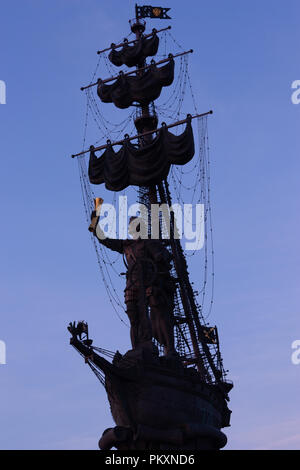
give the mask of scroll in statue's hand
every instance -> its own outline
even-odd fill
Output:
[[[96,216],[96,211],[92,211],[91,218],[91,222],[88,228],[88,230],[94,234],[95,235],[96,230],[98,222],[99,222],[99,218],[100,217]]]
[[[99,222],[101,208],[103,201],[103,199],[101,198],[95,198],[94,201],[94,209],[91,214],[91,222],[88,229],[91,232],[95,235],[98,222]]]

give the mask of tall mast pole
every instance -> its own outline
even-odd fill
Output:
[[[154,115],[151,116],[149,110],[149,105],[141,105],[141,114],[135,120],[135,125],[139,134],[152,130],[157,128],[158,121],[156,116]],[[135,10],[136,14],[135,23],[131,25],[131,31],[136,35],[136,39],[140,40],[145,30],[145,21],[143,24],[138,16],[137,5],[135,5]],[[157,192],[155,186],[150,186],[147,191],[149,204],[157,204]],[[149,143],[153,140],[152,134],[150,134],[140,139],[139,140],[139,145],[142,146],[147,143]],[[137,74],[142,75],[145,71],[140,69],[145,67],[146,61],[144,58],[137,66]]]
[[[210,381],[210,375],[205,365],[204,355],[208,363],[216,380],[220,379],[219,371],[217,369],[212,358],[208,347],[206,343],[199,319],[193,291],[187,270],[186,260],[179,240],[174,238],[174,226],[175,222],[173,218],[171,222],[170,244],[173,257],[175,270],[179,284],[181,300],[185,316],[185,321],[188,327],[194,353],[193,361],[196,366],[199,373]],[[172,202],[167,180],[147,188],[145,196],[149,205],[158,203],[157,194],[158,193],[161,204],[167,204],[171,208]],[[135,125],[139,134],[156,129],[158,122],[156,115],[151,115],[149,111],[149,105],[141,105],[141,114],[135,120]],[[136,41],[140,40],[145,30],[145,22],[142,22],[138,16],[137,4],[135,7],[136,16],[135,21],[131,26],[131,30],[136,36]],[[139,139],[139,145],[142,146],[153,141],[152,133]],[[137,66],[137,75],[143,75],[146,62],[144,58]],[[199,342],[201,342],[203,352],[200,351]]]
[[[180,251],[177,246],[179,241],[174,239],[174,228],[171,224],[171,249],[173,257],[176,274],[179,281],[180,289],[180,295],[185,315],[186,320],[189,330],[193,348],[197,370],[204,376],[206,375],[206,370],[204,366],[200,351],[193,319],[189,297],[183,277],[183,266],[184,256],[181,249]],[[156,129],[158,122],[156,116],[150,116],[149,105],[141,105],[141,115],[135,119],[135,123],[138,133],[142,133],[151,130]],[[170,194],[167,195],[162,182],[157,185],[148,186],[146,196],[149,205],[158,203],[157,192],[159,193],[160,204],[169,204],[170,208],[172,203]],[[138,16],[137,5],[135,6],[136,14],[135,23],[131,25],[132,32],[136,35],[136,39],[140,40],[145,29],[145,23],[142,23]],[[146,61],[145,59],[137,65],[137,75],[141,75],[145,72],[141,68],[145,67]],[[152,136],[150,133],[145,140],[139,139],[139,145],[142,146],[152,141]]]

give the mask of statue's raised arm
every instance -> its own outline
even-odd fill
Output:
[[[99,241],[102,244],[111,250],[116,251],[122,254],[123,252],[123,241],[115,239],[108,238],[103,231],[98,223],[100,218],[101,207],[103,203],[103,199],[101,198],[94,199],[94,204],[95,208],[91,215],[91,223],[88,228]]]

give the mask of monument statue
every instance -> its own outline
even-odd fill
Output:
[[[125,305],[130,324],[131,349],[122,353],[96,347],[89,335],[88,324],[84,321],[70,322],[68,329],[71,335],[70,343],[77,350],[105,388],[115,426],[104,430],[99,442],[100,449],[137,450],[181,450],[219,449],[225,446],[227,439],[221,429],[230,425],[229,392],[233,385],[228,380],[221,355],[217,328],[208,324],[207,319],[212,303],[210,297],[209,312],[205,300],[209,274],[213,291],[213,251],[210,220],[210,186],[208,148],[207,119],[212,111],[198,114],[188,71],[188,55],[192,53],[192,49],[167,55],[168,51],[179,45],[168,31],[171,26],[145,33],[146,25],[144,18],[169,19],[166,8],[136,5],[136,16],[130,23],[133,37],[99,51],[100,58],[108,66],[110,77],[95,80],[97,69],[87,85],[80,89],[86,93],[87,101],[85,136],[90,115],[103,136],[116,138],[96,146],[91,146],[72,156],[78,158],[81,186],[87,221],[91,217],[89,229],[92,233],[102,277],[113,307],[120,308],[120,302],[109,271],[113,266],[117,281],[121,273],[109,259],[109,253],[102,259],[103,250],[99,248],[98,241],[106,249],[121,253],[126,267]],[[102,200],[94,197],[95,185],[104,185],[107,191],[115,195],[134,187],[138,194],[138,203],[149,207],[155,204],[167,206],[171,213],[173,193],[179,203],[186,203],[185,196],[188,191],[193,202],[197,200],[205,207],[205,249],[198,265],[196,282],[191,282],[186,255],[176,231],[177,220],[170,216],[170,237],[163,240],[161,225],[156,239],[149,238],[147,225],[143,223],[143,217],[130,218],[128,239],[107,238],[101,227],[100,213]],[[129,118],[116,125],[107,120],[104,110],[107,102],[122,110],[133,107]],[[176,58],[180,62],[174,89],[164,104],[156,101],[174,81]],[[183,115],[184,95],[189,88],[196,113]],[[131,135],[125,134],[121,141],[116,139],[124,130],[133,115],[136,131]],[[197,155],[194,159],[195,148],[193,125],[196,119],[198,134]],[[160,44],[166,45],[159,52],[159,61],[154,60]],[[176,117],[175,123],[157,122]],[[182,126],[180,132],[171,132],[176,126]],[[90,156],[87,169],[85,156],[88,152]],[[193,160],[192,169],[183,170]],[[203,283],[198,273],[202,267]],[[169,50],[168,34],[173,48]]]
[[[98,224],[99,218],[94,210],[91,215],[91,224],[94,234],[102,245],[111,250],[121,253],[124,257],[124,261],[127,269],[125,295],[126,312],[130,321],[130,336],[133,349],[147,343],[152,346],[152,336],[164,347],[165,355],[175,353],[174,342],[174,324],[173,313],[175,288],[173,279],[170,273],[172,256],[162,240],[143,239],[141,225],[143,221],[138,217],[131,217],[128,229],[131,239],[124,240],[108,238]],[[148,312],[150,306],[150,320]]]

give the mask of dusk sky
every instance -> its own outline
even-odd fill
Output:
[[[103,430],[113,425],[105,390],[69,343],[68,322],[86,319],[96,346],[123,352],[130,348],[129,332],[112,309],[102,282],[87,227],[80,189],[77,164],[69,155],[81,150],[85,115],[85,98],[79,87],[89,83],[97,62],[96,51],[129,35],[128,19],[134,17],[134,1],[122,0],[12,0],[1,4],[1,37],[0,78],[6,85],[6,104],[0,104],[1,194],[2,233],[0,274],[1,304],[0,340],[5,342],[7,350],[6,365],[0,365],[0,449],[96,449]],[[211,164],[211,181],[215,258],[215,287],[214,304],[209,321],[218,326],[224,364],[234,385],[229,406],[232,411],[231,427],[224,430],[228,437],[227,449],[300,449],[300,411],[299,388],[300,366],[292,363],[292,341],[300,340],[299,301],[300,266],[299,243],[300,106],[292,103],[292,82],[300,80],[299,43],[299,2],[295,0],[168,1],[163,0],[160,6],[171,7],[169,21],[149,20],[149,29],[172,25],[172,34],[185,50],[195,49],[189,61],[189,69],[199,112],[215,111],[208,121]],[[202,266],[193,263],[191,275],[196,285]],[[99,102],[102,112],[110,118],[110,106]],[[120,121],[128,115],[128,111],[121,110]],[[118,286],[121,299],[124,285]],[[106,195],[100,187],[96,195]]]

